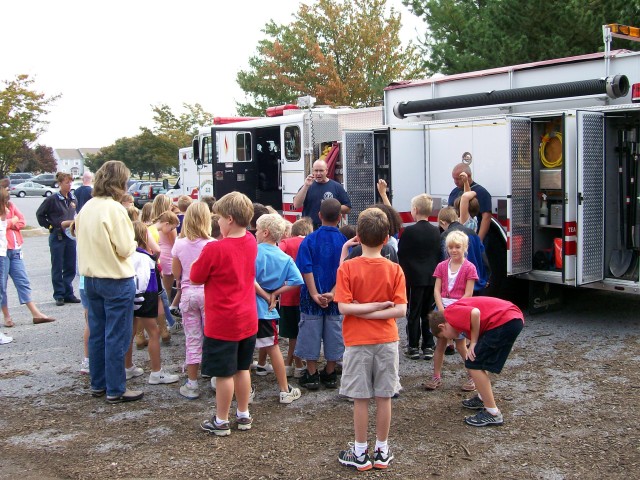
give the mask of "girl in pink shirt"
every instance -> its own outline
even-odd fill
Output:
[[[192,263],[197,260],[202,250],[207,243],[214,240],[209,237],[211,230],[211,216],[209,208],[205,203],[195,202],[188,207],[183,218],[180,238],[176,240],[172,250],[172,271],[182,292],[180,303],[186,346],[186,360],[188,380],[180,389],[180,394],[188,399],[194,399],[199,397],[199,390],[197,378],[202,356],[204,313],[204,285],[192,285],[190,281],[190,272]]]
[[[465,258],[469,241],[467,235],[460,231],[453,231],[446,236],[446,243],[449,259],[443,261],[438,264],[434,272],[435,281],[434,292],[434,297],[437,309],[441,311],[461,298],[472,296],[475,282],[478,278],[475,266]],[[444,358],[444,354],[448,341],[444,338],[438,338],[434,355],[434,371],[432,379],[423,386],[427,390],[435,390],[441,386],[441,372]],[[462,335],[455,342],[457,351],[465,361],[467,352],[466,340]],[[462,387],[462,391],[472,391],[476,388],[473,380],[469,377]]]

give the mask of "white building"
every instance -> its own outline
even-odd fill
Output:
[[[69,173],[76,178],[83,175],[85,169],[84,164],[87,155],[91,154],[92,155],[99,153],[100,149],[98,148],[81,148],[77,149],[54,149],[54,156],[57,162],[57,171],[62,172]]]

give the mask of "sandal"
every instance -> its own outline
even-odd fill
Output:
[[[464,391],[468,392],[475,391],[476,387],[473,379],[472,378],[468,378],[468,380],[461,386],[461,390]]]
[[[15,326],[15,325],[11,318],[5,318],[4,321],[4,327],[9,328],[11,328]]]
[[[428,391],[432,391],[438,389],[442,384],[442,379],[438,377],[434,377],[434,378],[423,385],[423,388]]]

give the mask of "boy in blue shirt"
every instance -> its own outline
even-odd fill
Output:
[[[280,403],[289,404],[301,397],[300,389],[291,387],[288,383],[283,357],[278,344],[278,323],[279,315],[275,306],[278,295],[303,284],[303,279],[292,258],[281,250],[276,244],[280,240],[286,229],[286,222],[279,214],[264,214],[256,220],[256,237],[258,244],[258,251],[256,259],[256,284],[258,323],[258,332],[256,342],[256,347],[265,350],[271,359],[272,366],[280,389]]]
[[[307,361],[307,367],[299,382],[301,386],[311,390],[317,390],[321,382],[327,388],[337,388],[336,362],[341,359],[344,352],[344,345],[342,335],[342,320],[337,304],[333,301],[335,290],[337,270],[339,266],[342,247],[347,239],[337,228],[341,213],[341,203],[333,197],[323,201],[320,207],[319,216],[322,222],[322,226],[303,240],[300,246],[296,262],[305,282],[301,289],[299,332],[294,355]],[[322,372],[318,372],[317,365],[322,344],[326,365]]]

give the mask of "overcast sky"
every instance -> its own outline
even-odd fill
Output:
[[[270,18],[280,24],[289,23],[300,2],[295,0],[113,0],[102,2],[83,0],[9,0],[2,3],[2,26],[0,30],[0,80],[11,80],[18,74],[28,74],[36,80],[34,88],[49,95],[62,94],[47,117],[50,122],[47,131],[38,141],[54,148],[102,147],[113,143],[117,138],[138,135],[140,126],[153,126],[151,105],[166,103],[178,114],[182,103],[199,103],[215,116],[229,116],[235,114],[235,100],[244,101],[244,95],[235,82],[237,71],[247,68],[248,58],[255,53],[258,42],[264,35],[261,30]],[[402,16],[402,39],[404,43],[424,34],[424,23],[409,12],[399,0],[387,0]]]

